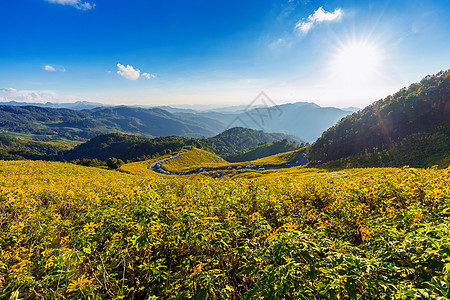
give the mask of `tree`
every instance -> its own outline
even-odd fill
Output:
[[[111,169],[112,169],[116,170],[120,168],[124,163],[121,159],[116,159],[118,158],[110,157],[107,162],[107,166]]]

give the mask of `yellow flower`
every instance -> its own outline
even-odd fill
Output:
[[[194,267],[192,274],[194,276],[201,272],[203,264],[204,263],[200,262]]]
[[[67,292],[72,292],[78,290],[82,290],[91,285],[93,281],[94,280],[86,278],[84,274],[82,276],[72,281],[69,285],[67,289]]]

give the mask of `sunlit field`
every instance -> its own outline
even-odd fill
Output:
[[[224,299],[237,298],[270,299],[286,298],[303,299],[381,298],[398,299],[424,298],[445,299],[448,291],[448,276],[450,269],[449,246],[450,170],[399,168],[352,169],[334,172],[304,168],[295,168],[278,172],[249,172],[254,175],[247,179],[244,173],[232,179],[218,180],[201,175],[187,176],[165,176],[147,170],[150,161],[124,165],[126,173],[63,163],[20,161],[10,162],[0,161],[0,297],[49,299],[54,298],[79,299],[109,298],[178,299]]]

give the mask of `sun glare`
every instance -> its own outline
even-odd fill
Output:
[[[380,70],[382,57],[381,52],[377,46],[366,42],[350,42],[340,47],[333,59],[332,66],[332,71],[335,77],[340,81],[344,83],[356,84],[371,80]]]

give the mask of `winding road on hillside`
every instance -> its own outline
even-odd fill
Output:
[[[307,161],[307,157],[303,156],[294,163],[287,163],[282,165],[276,166],[258,166],[254,165],[238,166],[233,166],[217,168],[211,168],[207,169],[205,168],[201,168],[194,170],[188,171],[181,173],[174,173],[167,171],[162,168],[162,164],[173,159],[179,158],[182,155],[189,152],[189,151],[178,153],[168,158],[155,162],[150,165],[148,169],[161,174],[170,175],[181,175],[198,174],[204,172],[224,171],[241,170],[255,170],[259,171],[272,170],[283,169],[306,165]]]

